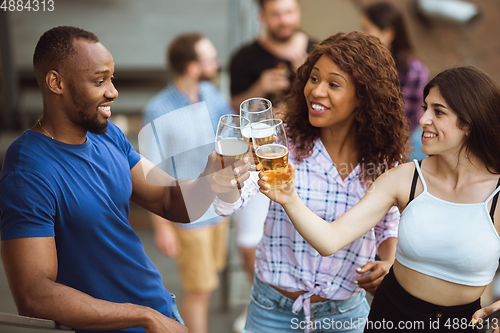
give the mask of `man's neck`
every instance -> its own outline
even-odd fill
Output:
[[[284,57],[288,53],[299,50],[305,52],[307,45],[308,40],[307,36],[303,32],[297,31],[286,41],[281,41],[274,38],[266,32],[261,35],[258,39],[259,44],[272,54],[278,57]]]
[[[293,34],[291,38],[284,42],[278,41],[266,33],[259,40],[259,44],[272,55],[279,59],[285,60],[290,62],[293,70],[296,71],[300,65],[304,62],[307,56],[308,37],[305,33],[298,31]]]
[[[184,94],[188,97],[191,103],[195,103],[199,101],[199,81],[189,76],[185,75],[176,76],[173,81],[178,90]]]
[[[69,120],[62,112],[57,112],[57,107],[54,105],[50,108],[51,112],[48,112],[44,102],[44,108],[43,115],[31,129],[52,138],[54,140],[73,145],[82,144],[86,141],[87,135],[87,131],[71,122]]]
[[[266,31],[260,35],[258,39],[260,43],[262,43],[266,45],[271,45],[274,47],[280,48],[284,48],[288,47],[293,44],[300,34],[303,34],[299,31],[296,31],[291,37],[286,40],[280,40],[275,38],[270,34]]]

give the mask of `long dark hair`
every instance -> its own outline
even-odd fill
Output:
[[[445,101],[458,117],[458,128],[469,130],[462,148],[465,152],[468,158],[471,154],[480,159],[486,166],[489,172],[496,174],[500,173],[500,138],[498,134],[500,130],[500,88],[490,76],[478,68],[471,66],[448,69],[435,76],[425,87],[423,93],[424,99],[428,96],[430,89],[436,87]]]
[[[308,116],[308,109],[304,93],[304,88],[309,78],[312,68],[321,56],[326,55],[345,72],[351,76],[355,84],[358,106],[355,111],[355,130],[357,149],[360,153],[363,180],[373,181],[382,173],[398,164],[406,161],[409,132],[402,101],[398,75],[394,66],[394,61],[389,51],[381,43],[377,37],[358,32],[338,33],[324,40],[313,49],[305,62],[298,70],[297,75],[291,85],[290,93],[286,99],[286,111],[284,117],[288,135],[295,147],[294,156],[299,162],[311,155],[314,143],[320,136],[320,129],[310,124]]]
[[[372,23],[376,25],[379,29],[383,30],[390,27],[394,32],[394,39],[390,46],[391,51],[396,63],[396,67],[399,73],[405,73],[407,69],[407,58],[412,55],[414,51],[413,47],[409,39],[402,15],[394,6],[388,3],[378,3],[364,9],[364,13]]]

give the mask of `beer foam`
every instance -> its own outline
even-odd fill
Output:
[[[229,156],[236,156],[245,154],[248,150],[249,147],[248,142],[235,138],[223,138],[215,143],[215,148],[216,152],[220,155]]]
[[[269,137],[274,135],[274,128],[269,125],[262,123],[254,123],[256,124],[252,124],[251,128],[246,128],[242,129],[242,134],[247,137],[262,138],[264,138]],[[243,131],[245,130],[245,133],[249,134],[249,136],[245,135]]]
[[[258,147],[255,153],[259,158],[268,159],[275,159],[280,158],[288,154],[288,148],[285,146],[278,144],[269,144]]]

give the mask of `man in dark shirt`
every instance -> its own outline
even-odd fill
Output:
[[[231,105],[237,111],[242,101],[254,97],[267,97],[273,102],[273,109],[277,110],[284,94],[288,90],[293,74],[304,61],[308,53],[315,41],[311,40],[306,34],[298,30],[300,25],[300,8],[297,0],[258,0],[260,8],[260,18],[265,28],[263,33],[252,43],[241,48],[233,57],[230,64],[231,86]]]

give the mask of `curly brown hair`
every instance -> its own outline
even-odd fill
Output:
[[[359,32],[344,33],[340,32],[324,40],[315,47],[297,73],[285,102],[286,110],[284,117],[288,136],[295,147],[294,156],[299,163],[304,159],[311,155],[314,143],[320,136],[320,128],[315,127],[309,122],[307,105],[304,93],[304,88],[308,80],[312,69],[321,56],[326,55],[344,71],[350,75],[355,84],[358,107],[354,110],[356,143],[359,153],[362,170],[361,178],[365,181],[373,181],[384,172],[396,165],[407,161],[409,129],[407,120],[405,116],[398,75],[390,51],[382,45],[378,38]]]

